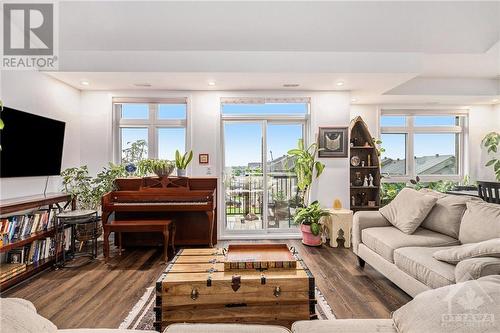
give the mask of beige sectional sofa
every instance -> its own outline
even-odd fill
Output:
[[[392,319],[346,319],[299,321],[294,323],[289,331],[286,327],[262,325],[230,324],[174,324],[167,327],[163,333],[311,333],[373,333],[377,332],[394,333],[428,333],[451,332],[455,333],[488,332],[500,332],[500,276],[495,275],[431,290],[420,294],[413,300],[394,312]],[[116,329],[78,329],[60,330],[51,322],[37,313],[34,305],[25,300],[12,298],[1,298],[0,303],[0,332],[5,333],[137,333],[141,332],[154,333],[154,331],[139,331]]]
[[[500,274],[500,257],[486,257],[466,259],[454,264],[438,260],[433,257],[434,253],[439,250],[459,248],[464,243],[479,242],[496,237],[500,239],[500,205],[487,204],[475,198],[449,195],[423,190],[424,195],[435,195],[438,199],[435,205],[418,228],[411,234],[402,231],[396,227],[379,211],[359,211],[354,215],[352,239],[353,250],[358,257],[360,266],[366,262],[388,278],[406,292],[413,297],[424,291],[493,274]],[[407,205],[415,205],[412,199]]]

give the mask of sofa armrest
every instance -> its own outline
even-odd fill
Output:
[[[483,276],[492,275],[500,275],[500,258],[492,257],[479,257],[477,258],[472,258],[461,261],[456,265],[455,272],[455,279],[457,283],[477,279]]]
[[[353,220],[352,235],[353,252],[357,254],[358,252],[358,247],[361,242],[361,234],[362,230],[367,228],[378,227],[391,226],[390,222],[377,211],[359,211],[354,214]]]

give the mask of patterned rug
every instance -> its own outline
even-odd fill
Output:
[[[155,304],[155,291],[154,286],[146,289],[145,293],[132,309],[127,317],[121,324],[119,328],[124,329],[150,330],[154,330],[153,324],[155,320],[154,306]],[[316,306],[316,312],[319,320],[330,320],[335,318],[331,308],[328,304],[325,298],[318,288],[315,289],[317,303]]]

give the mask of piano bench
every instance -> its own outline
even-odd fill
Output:
[[[104,234],[103,252],[106,262],[109,258],[109,236],[111,232],[115,232],[118,236],[118,241],[120,253],[122,249],[121,237],[121,233],[132,232],[162,232],[164,239],[164,259],[166,263],[168,260],[168,249],[170,234],[172,234],[171,246],[174,254],[175,254],[175,246],[174,242],[175,236],[175,223],[171,220],[115,220],[103,224]]]

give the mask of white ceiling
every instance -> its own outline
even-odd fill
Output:
[[[253,1],[61,1],[59,7],[59,71],[49,74],[79,89],[107,90],[154,89],[183,90],[281,90],[284,83],[296,83],[301,85],[290,90],[350,90],[359,103],[455,103],[460,104],[489,103],[500,96],[500,1],[479,2],[475,1],[394,1],[390,2],[370,1]],[[150,88],[136,88],[133,83],[150,83]],[[207,80],[216,80],[215,88],[207,85]],[[341,88],[335,84],[339,79],[346,83]],[[84,79],[90,81],[89,87],[79,83]]]

